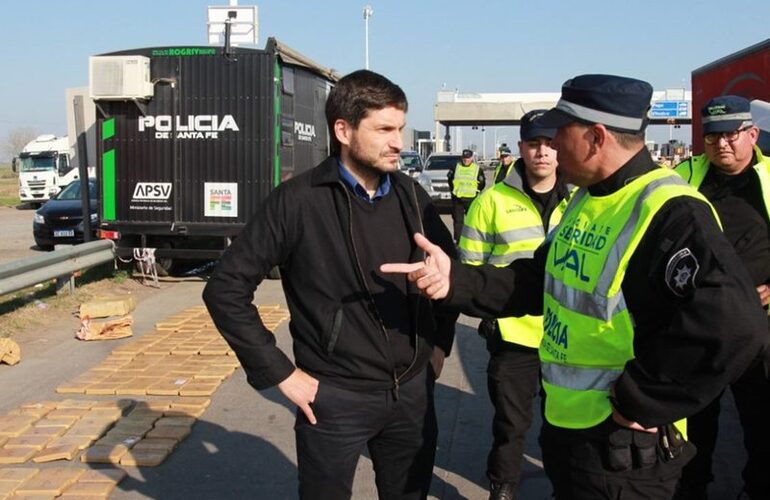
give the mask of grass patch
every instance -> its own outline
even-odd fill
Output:
[[[87,270],[75,278],[76,287],[73,295],[67,292],[57,295],[54,281],[49,281],[6,296],[0,297],[0,338],[9,337],[14,333],[45,324],[63,314],[70,314],[77,309],[80,303],[91,299],[96,296],[104,294],[116,283],[122,283],[128,279],[128,273],[115,272],[112,263],[107,263]]]
[[[18,177],[16,173],[12,171],[10,164],[0,164],[0,206],[6,206],[13,207],[20,204],[18,188]]]
[[[131,273],[126,270],[120,269],[115,271],[112,277],[112,281],[117,284],[121,284],[131,277]]]

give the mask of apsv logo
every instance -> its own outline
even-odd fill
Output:
[[[160,183],[140,182],[136,184],[133,196],[133,200],[165,200],[169,199],[172,188],[172,183]]]

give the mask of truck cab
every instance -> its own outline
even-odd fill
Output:
[[[63,187],[79,177],[78,172],[71,164],[70,145],[67,137],[57,137],[50,134],[38,136],[26,145],[20,153],[18,157],[13,159],[12,164],[14,172],[18,172],[19,180],[19,196],[21,202],[38,206],[57,194]]]

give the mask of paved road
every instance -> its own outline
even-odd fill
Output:
[[[211,406],[195,425],[192,433],[160,468],[129,469],[130,475],[111,496],[115,499],[199,499],[296,498],[296,465],[293,436],[293,410],[276,389],[256,393],[246,383],[242,371],[238,370],[216,393]],[[486,499],[485,461],[490,439],[491,408],[486,393],[486,352],[474,329],[477,320],[461,316],[453,354],[447,361],[436,391],[440,433],[431,497],[446,499]],[[202,280],[163,281],[162,288],[141,302],[135,312],[134,338],[110,342],[77,342],[72,335],[77,321],[68,315],[55,327],[42,332],[19,332],[26,337],[22,363],[14,367],[0,365],[0,414],[30,400],[67,399],[53,392],[60,382],[69,380],[97,364],[115,347],[139,338],[157,322],[176,312],[201,304]],[[740,471],[744,458],[740,445],[741,435],[733,405],[728,397],[722,416],[719,455],[715,464],[717,480],[711,491],[714,499],[735,499],[740,485]],[[36,254],[31,234],[32,210],[0,209],[0,216],[5,232],[0,248],[0,262]],[[524,473],[518,497],[524,500],[549,499],[550,488],[540,465],[535,429],[528,434]],[[365,457],[360,461],[354,488],[354,499],[376,498],[370,461]],[[256,303],[285,305],[279,281],[266,281],[257,292]],[[278,345],[291,353],[288,327],[284,322],[275,332]]]
[[[111,496],[115,499],[195,499],[296,498],[296,464],[293,437],[293,410],[275,389],[257,393],[246,384],[242,371],[238,370],[216,393],[211,406],[195,425],[192,433],[160,468],[128,469],[130,475]],[[485,387],[486,353],[473,328],[477,320],[461,317],[453,355],[448,359],[436,390],[440,435],[431,497],[446,499],[486,499],[485,461],[490,439],[488,430],[491,414]],[[71,337],[77,320],[65,317],[58,327],[30,339],[22,363],[14,367],[0,365],[0,414],[29,400],[66,399],[54,393],[55,386],[97,364],[115,347],[137,339],[158,321],[174,313],[199,304],[203,281],[163,282],[162,289],[140,302],[135,313],[135,338],[109,342],[78,342]],[[731,405],[723,415],[721,443],[723,454],[717,461],[718,482],[712,498],[735,498],[739,484],[739,471],[743,458],[738,450],[740,435]],[[550,487],[539,465],[539,453],[534,430],[528,434],[526,462],[519,499],[536,500],[549,498]],[[376,498],[370,461],[365,457],[360,461],[354,488],[354,499]],[[285,305],[279,282],[269,280],[257,291],[256,303]],[[279,346],[290,352],[288,327],[284,322],[275,332]]]
[[[0,207],[0,224],[2,227],[2,235],[0,238],[0,263],[11,261],[28,257],[39,254],[41,251],[35,245],[32,230],[32,223],[35,210],[25,205],[20,205],[20,208],[4,207]]]

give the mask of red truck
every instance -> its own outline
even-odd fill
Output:
[[[758,99],[770,102],[770,38],[754,45],[724,57],[692,71],[692,106],[693,154],[699,154],[703,152],[703,141],[700,133],[701,127],[700,110],[709,99],[717,96],[730,94],[739,95],[751,100]]]

